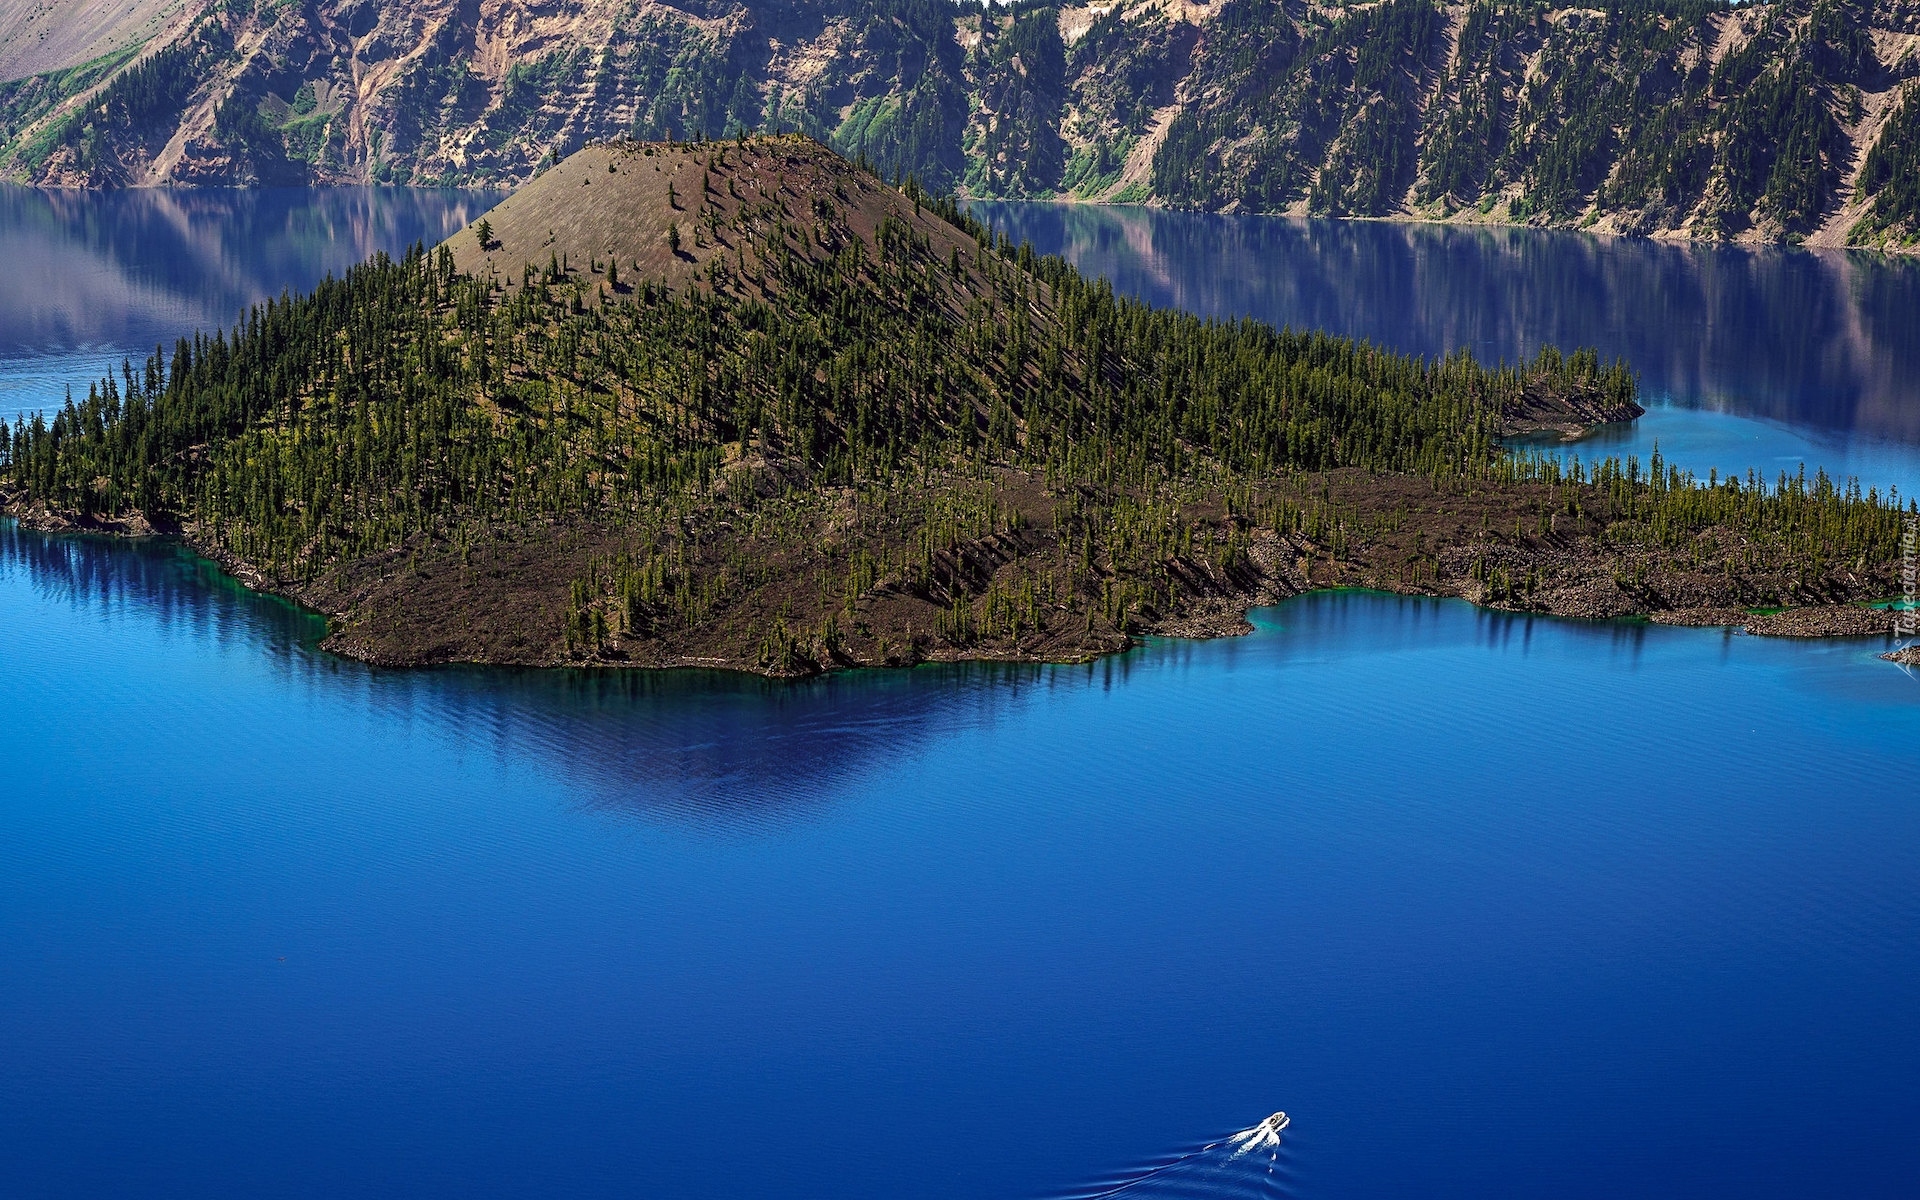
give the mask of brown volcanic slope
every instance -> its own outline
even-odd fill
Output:
[[[600,285],[589,297],[607,292],[606,263],[617,263],[618,286],[623,292],[644,279],[677,288],[706,277],[716,261],[738,270],[740,234],[731,227],[774,216],[815,226],[801,252],[814,260],[830,256],[833,239],[850,233],[871,244],[880,222],[890,216],[928,239],[940,260],[957,252],[970,263],[979,249],[964,232],[809,138],[761,138],[696,144],[613,142],[585,148],[551,168],[486,214],[492,241],[483,251],[476,224],[446,240],[458,270],[520,286],[528,266],[541,270],[562,259],[571,277],[587,271]],[[668,229],[677,227],[682,241],[677,252],[671,246]]]
[[[1438,490],[1425,479],[1341,471],[1282,479],[1254,487],[1254,508],[1339,513],[1330,523],[1367,532],[1341,548],[1300,519],[1290,527],[1248,526],[1216,488],[1188,489],[1180,502],[1203,550],[1171,560],[1183,583],[1179,601],[1130,617],[1105,610],[1096,581],[1069,564],[1081,507],[1129,503],[1048,482],[1035,471],[998,467],[974,478],[897,479],[889,494],[810,486],[803,470],[761,450],[731,459],[730,470],[751,473],[767,507],[747,517],[731,484],[691,521],[683,568],[694,578],[723,578],[743,558],[758,562],[763,584],[732,596],[720,617],[698,624],[661,623],[644,636],[619,634],[593,652],[561,637],[568,587],[630,549],[629,534],[569,525],[490,538],[458,556],[444,548],[358,565],[336,590],[322,583],[302,597],[337,617],[331,646],[351,655],[394,664],[452,661],[728,666],[777,674],[950,659],[1076,660],[1125,647],[1141,631],[1207,637],[1247,630],[1245,607],[1329,584],[1456,596],[1487,604],[1593,618],[1652,612],[1665,621],[1747,623],[1766,633],[1872,633],[1886,626],[1885,614],[1818,600],[1853,599],[1889,586],[1884,563],[1863,578],[1823,579],[1805,595],[1816,604],[1776,618],[1753,618],[1742,603],[1793,589],[1763,569],[1722,578],[1672,551],[1611,541],[1622,529],[1604,496],[1588,494],[1574,517],[1555,488],[1484,483]],[[446,241],[458,269],[494,277],[510,290],[558,265],[590,302],[610,296],[605,263],[619,264],[619,291],[662,280],[675,290],[737,290],[755,262],[743,231],[771,218],[812,225],[796,254],[820,262],[893,219],[927,239],[931,259],[959,258],[960,274],[940,273],[939,305],[956,319],[993,290],[978,270],[985,253],[967,234],[810,139],[790,137],[689,145],[618,143],[589,147],[545,172],[488,214],[492,244],[482,250],[477,224]],[[932,557],[923,578],[884,569],[860,587],[851,562],[904,562],[922,542],[928,513],[976,487],[1002,515]],[[1594,411],[1581,397],[1531,391],[1517,410],[1502,414],[1510,429],[1569,430],[1638,413]],[[1027,626],[958,638],[948,630],[955,604],[978,611],[1036,582],[1047,597]],[[1517,603],[1496,579],[1552,577],[1550,589]],[[1239,529],[1252,539],[1236,563],[1217,555]],[[1704,538],[1727,555],[1738,536],[1715,528]],[[1044,286],[1033,296],[1036,322],[1054,318]],[[668,246],[669,226],[682,230],[678,254]],[[1128,575],[1109,566],[1116,592]]]

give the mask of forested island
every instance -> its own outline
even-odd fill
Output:
[[[1429,362],[1338,337],[1154,309],[997,235],[911,183],[899,190],[808,137],[787,134],[695,143],[607,142],[568,157],[441,246],[373,260],[305,295],[262,304],[234,329],[184,338],[49,415],[0,431],[0,507],[31,527],[177,536],[253,586],[298,600],[330,617],[329,649],[382,664],[707,665],[781,675],[938,659],[1085,660],[1154,633],[1202,636],[1246,630],[1245,609],[1316,587],[1364,587],[1451,597],[1512,611],[1745,626],[1759,633],[1881,633],[1892,619],[1865,604],[1896,592],[1903,514],[1892,499],[1819,478],[1691,478],[1658,460],[1573,467],[1508,447],[1514,434],[1570,435],[1641,413],[1628,367],[1549,348],[1527,363],[1486,366],[1463,354]]]

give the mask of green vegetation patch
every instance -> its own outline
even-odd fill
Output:
[[[160,49],[114,75],[86,104],[47,128],[19,151],[16,157],[29,173],[38,171],[56,151],[68,150],[75,171],[103,181],[111,179],[133,151],[171,132],[208,69],[232,53],[231,37],[216,20],[204,20],[192,35]]]
[[[16,156],[32,171],[44,161],[59,136],[57,131],[44,130],[23,148],[16,145],[23,131],[68,99],[88,89],[117,70],[139,53],[144,44],[136,44],[72,67],[0,84],[0,162]]]

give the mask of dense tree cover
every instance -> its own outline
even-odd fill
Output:
[[[969,131],[969,188],[979,194],[1019,198],[1051,195],[1060,186],[1066,162],[1065,144],[1058,131],[1066,93],[1066,50],[1059,32],[1057,11],[1046,6],[1015,14],[1003,29],[991,13],[981,19],[982,35],[969,63],[971,80],[979,97],[977,119]]]
[[[1486,120],[1487,139],[1437,137],[1429,141],[1429,182],[1467,183],[1466,200],[1483,190],[1517,183],[1522,189],[1513,214],[1569,221],[1589,209],[1630,213],[1628,228],[1674,228],[1693,213],[1705,232],[1737,233],[1759,218],[1786,236],[1809,232],[1833,199],[1845,140],[1834,112],[1847,89],[1873,61],[1862,6],[1852,0],[1786,0],[1770,9],[1754,36],[1715,66],[1706,51],[1718,38],[1708,19],[1728,10],[1714,0],[1622,0],[1597,21],[1571,13],[1550,29],[1536,14],[1531,31],[1506,14],[1512,44],[1540,46],[1534,75],[1520,89],[1511,128]],[[1478,40],[1486,73],[1498,77],[1499,36]]]
[[[1168,18],[1156,11],[1146,16],[1129,15],[1117,7],[1096,18],[1089,29],[1070,48],[1067,65],[1072,111],[1062,122],[1062,134],[1070,135],[1077,146],[1062,172],[1061,190],[1087,196],[1101,195],[1118,182],[1127,157],[1148,130],[1157,112],[1176,103],[1178,84],[1188,74],[1199,33],[1197,25]],[[1135,193],[1122,199],[1146,199],[1144,183],[1135,182]]]
[[[1044,0],[982,6],[970,0],[843,0],[803,9],[745,0],[623,9],[595,46],[545,41],[525,47],[502,75],[478,9],[459,5],[412,33],[367,10],[232,0],[214,10],[196,33],[119,72],[96,104],[47,124],[46,114],[83,86],[65,74],[0,87],[0,132],[42,122],[10,151],[12,167],[31,176],[116,182],[156,154],[180,120],[215,119],[192,133],[223,145],[228,157],[194,156],[194,170],[242,181],[313,178],[444,184],[522,178],[591,139],[725,137],[740,128],[805,132],[895,178],[978,196],[1158,199],[1179,207],[1369,215],[1478,207],[1495,219],[1572,225],[1610,217],[1612,229],[1798,239],[1837,210],[1865,92],[1882,92],[1917,69],[1900,46],[1873,33],[1920,27],[1910,0],[1598,0],[1588,7],[1496,0],[1308,4],[1305,0],[1223,0],[1192,21],[1142,1],[1066,11]],[[329,37],[380,27],[365,53],[395,52],[390,83],[370,92]],[[1891,147],[1865,185],[1869,196],[1896,182]],[[1877,216],[1862,237],[1891,226]]]
[[[961,145],[969,99],[962,51],[954,37],[954,9],[942,0],[859,0],[849,22],[849,42],[811,87],[803,101],[812,118],[792,126],[822,137],[845,155],[867,161],[886,179],[915,176],[942,193],[958,186],[965,168]],[[849,115],[834,124],[843,106]]]
[[[1493,472],[1498,479],[1551,485],[1556,506],[1577,514],[1583,506],[1604,506],[1609,518],[1604,540],[1623,548],[1648,548],[1689,557],[1695,569],[1717,567],[1729,578],[1753,571],[1786,571],[1796,577],[1787,596],[1769,598],[1818,600],[1811,588],[1833,567],[1864,573],[1899,557],[1906,519],[1895,496],[1862,491],[1857,482],[1839,483],[1820,471],[1810,480],[1803,467],[1793,476],[1783,472],[1771,481],[1751,469],[1743,477],[1713,473],[1704,481],[1664,461],[1656,448],[1649,464],[1608,458],[1588,465],[1517,455],[1504,457]],[[1644,581],[1624,578],[1618,582],[1630,592]],[[1507,593],[1518,599],[1524,585]]]
[[[568,153],[579,132],[556,97],[587,96],[599,108],[631,110],[633,118],[623,133],[640,138],[721,137],[742,128],[758,128],[768,119],[760,92],[741,57],[744,49],[737,38],[645,11],[616,26],[614,34],[603,47],[562,47],[510,67],[498,103],[498,114],[479,141],[478,151],[510,158],[527,141]],[[396,133],[396,141],[388,150],[397,160],[408,155],[428,131],[474,115],[487,101],[486,87],[472,78],[465,60],[452,51],[424,57],[413,69],[409,86],[434,101],[430,119]]]
[[[290,182],[286,140],[283,131],[262,113],[260,99],[250,92],[236,88],[216,109],[214,132],[229,152],[250,162],[255,179],[264,182]]]
[[[1513,186],[1521,190],[1514,216],[1574,217],[1632,147],[1660,145],[1645,129],[1708,74],[1672,69],[1687,46],[1699,43],[1707,16],[1727,9],[1719,0],[1612,0],[1599,16],[1501,0],[1479,0],[1464,14],[1448,68],[1446,15],[1433,0],[1402,0],[1345,11],[1326,21],[1274,0],[1236,0],[1224,9],[1201,44],[1195,72],[1208,97],[1177,117],[1155,164],[1155,190],[1175,203],[1200,207],[1279,208],[1304,199],[1315,212],[1377,214],[1395,211],[1406,201],[1470,203]]]
[[[1755,31],[1716,65],[1710,53],[1732,8],[1721,0],[1613,0],[1591,9],[1554,10],[1513,0],[1478,0],[1464,13],[1449,65],[1442,7],[1430,0],[1400,0],[1321,17],[1277,0],[1231,0],[1201,38],[1188,88],[1196,98],[1176,117],[1154,164],[1155,193],[1182,207],[1276,209],[1304,201],[1313,212],[1379,214],[1414,205],[1508,204],[1509,218],[1563,223],[1616,212],[1627,229],[1675,228],[1692,218],[1702,232],[1731,236],[1759,223],[1781,237],[1808,233],[1834,204],[1848,145],[1843,126],[1858,105],[1858,83],[1880,70],[1867,27],[1874,10],[1862,0],[1785,0],[1747,17]]]
[[[1506,51],[1534,28],[1538,13],[1488,1],[1472,5],[1457,37],[1455,68],[1441,84],[1441,103],[1433,104],[1427,117],[1417,200],[1425,204],[1445,197],[1458,201],[1474,201],[1496,183],[1495,166],[1502,161],[1507,147],[1512,110],[1511,94],[1518,91],[1522,64]]]
[[[1673,66],[1686,46],[1706,44],[1710,37],[1705,18],[1722,6],[1702,1],[1678,4],[1628,0],[1610,6],[1600,21],[1569,14],[1554,30],[1542,29],[1541,72],[1521,88],[1515,114],[1516,136],[1509,139],[1493,179],[1523,184],[1519,213],[1568,218],[1579,215],[1624,149],[1629,154],[1646,141],[1643,127],[1673,106],[1689,84],[1705,79],[1700,69],[1680,73]]]
[[[1449,192],[1463,201],[1514,183],[1522,187],[1514,215],[1570,220],[1589,209],[1635,213],[1628,227],[1673,228],[1695,211],[1706,232],[1737,233],[1759,217],[1787,235],[1807,232],[1833,200],[1845,140],[1834,110],[1873,61],[1863,6],[1850,0],[1787,0],[1768,11],[1755,35],[1715,66],[1705,51],[1718,37],[1709,19],[1728,10],[1715,0],[1625,0],[1608,6],[1600,21],[1570,13],[1551,27],[1536,13],[1508,7],[1478,6],[1463,33],[1459,109],[1445,105],[1427,148],[1425,200]],[[1515,48],[1537,47],[1533,75],[1521,86],[1503,74]],[[1510,126],[1498,118],[1499,93],[1487,83],[1518,93]]]
[[[0,82],[0,159],[15,151],[14,142],[19,135],[61,103],[93,86],[110,75],[138,53],[139,47],[135,46],[106,54],[75,66],[21,79]],[[26,162],[37,164],[43,161],[55,143],[54,137],[43,135],[35,144],[21,148]],[[63,134],[63,127],[56,126],[48,135]]]
[[[1839,184],[1839,155],[1845,140],[1832,110],[1834,86],[1857,75],[1861,56],[1859,5],[1851,0],[1803,0],[1779,5],[1759,34],[1714,70],[1710,91],[1725,103],[1715,119],[1719,134],[1714,181],[1723,190],[1708,198],[1706,220],[1713,227],[1737,231],[1753,212],[1773,219],[1788,233],[1804,233],[1811,228]],[[1805,28],[1794,27],[1804,15]]]

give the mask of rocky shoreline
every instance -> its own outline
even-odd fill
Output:
[[[1760,636],[1796,638],[1861,637],[1890,635],[1894,630],[1894,617],[1889,611],[1856,605],[1827,605],[1770,612],[1753,612],[1736,609],[1703,608],[1652,614],[1650,619],[1658,623],[1692,626],[1726,626],[1742,628],[1748,633]]]
[[[1132,648],[1140,636],[1206,639],[1251,633],[1248,610],[1317,590],[1348,587],[1462,600],[1496,611],[1586,620],[1640,619],[1664,625],[1737,628],[1750,635],[1793,638],[1886,637],[1894,632],[1894,613],[1866,606],[1897,587],[1893,567],[1823,579],[1804,603],[1782,608],[1744,602],[1739,594],[1775,588],[1780,581],[1691,570],[1649,548],[1617,548],[1581,530],[1534,536],[1491,533],[1523,523],[1539,506],[1535,488],[1483,484],[1454,493],[1408,477],[1339,472],[1293,480],[1288,495],[1317,497],[1350,515],[1351,541],[1258,527],[1250,531],[1243,558],[1223,569],[1202,550],[1169,565],[1184,583],[1177,603],[1105,620],[1087,595],[1058,597],[1026,627],[998,636],[958,636],[940,622],[956,601],[1038,573],[1061,558],[1063,536],[1044,516],[1059,500],[1028,474],[1003,470],[997,494],[1022,511],[1024,528],[963,544],[928,579],[878,578],[852,601],[812,613],[798,611],[797,597],[819,592],[819,579],[858,537],[825,505],[807,537],[749,547],[771,570],[755,590],[741,589],[721,613],[689,627],[655,629],[586,649],[540,634],[538,612],[622,540],[621,530],[556,526],[514,531],[465,548],[415,544],[310,581],[278,580],[192,528],[158,528],[138,516],[112,522],[86,521],[0,496],[0,509],[39,532],[175,537],[250,588],[287,598],[328,617],[327,651],[388,668],[450,664],[657,669],[701,666],[792,678],[845,669],[966,661],[1082,663]],[[749,551],[717,526],[694,536],[711,563]],[[1224,538],[1233,523],[1223,510],[1195,504],[1191,515]],[[1500,579],[1539,580],[1523,594],[1502,590]],[[769,628],[784,629],[784,645],[769,653]],[[885,553],[870,541],[861,552]]]

